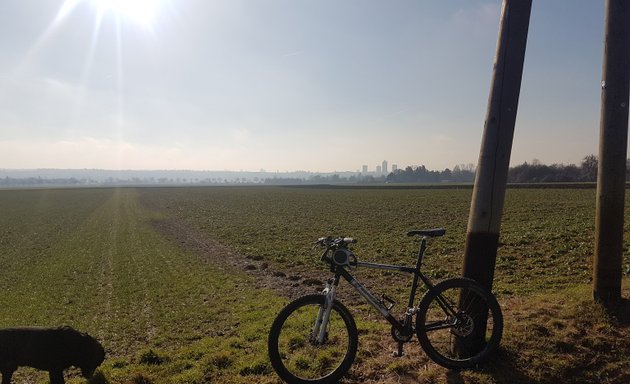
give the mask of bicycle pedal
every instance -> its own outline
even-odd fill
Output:
[[[405,345],[401,342],[398,342],[397,345],[397,350],[392,353],[392,356],[395,357],[401,357],[404,355],[403,350],[403,345]]]

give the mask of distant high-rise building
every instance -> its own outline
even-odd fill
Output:
[[[392,172],[396,172],[397,170],[398,169],[397,164],[392,164]]]
[[[362,173],[364,174],[368,172],[368,166],[366,165],[362,165]]]
[[[376,168],[376,172],[377,174],[381,174],[382,173],[382,169],[381,165],[377,165]]]
[[[382,165],[382,173],[384,174],[388,174],[388,162],[385,160],[383,160]]]

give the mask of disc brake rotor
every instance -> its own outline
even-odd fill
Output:
[[[461,337],[465,337],[471,334],[474,328],[474,322],[471,316],[466,313],[462,312],[457,315],[457,319],[452,329],[451,328],[452,333],[456,335]]]

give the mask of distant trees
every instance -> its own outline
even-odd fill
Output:
[[[508,182],[513,183],[532,183],[571,182],[595,182],[597,179],[598,158],[594,155],[589,155],[584,157],[580,165],[570,164],[566,165],[560,164],[545,165],[535,160],[530,164],[526,162],[511,168],[508,173]]]
[[[567,165],[556,164],[548,165],[533,162],[529,164],[526,162],[509,169],[508,174],[508,182],[513,183],[533,183],[566,182],[589,181],[583,178],[581,169],[573,164]]]
[[[475,169],[474,165],[469,164],[467,165],[456,165],[452,171],[447,168],[442,171],[430,171],[423,165],[414,167],[408,166],[404,169],[399,169],[391,173],[386,177],[386,181],[392,183],[403,183],[426,182],[432,183],[445,182],[470,182],[474,181]]]
[[[581,168],[583,181],[597,181],[598,158],[592,154],[585,157],[584,158],[581,164]]]
[[[583,158],[580,165],[570,164],[555,164],[549,165],[543,164],[537,159],[532,160],[531,163],[525,162],[510,168],[508,172],[508,183],[540,183],[571,182],[596,182],[597,178],[598,160],[597,156],[591,154]],[[386,177],[386,181],[392,183],[406,183],[427,182],[431,183],[446,182],[473,182],[475,175],[475,166],[471,164],[465,165],[455,165],[452,170],[434,171],[428,170],[424,165],[413,167],[409,166],[391,173]],[[630,159],[628,159],[626,180],[630,181]]]
[[[62,178],[44,179],[40,177],[35,177],[15,178],[6,176],[8,177],[0,178],[0,187],[38,187],[56,185],[67,186],[71,186],[87,184],[91,184],[93,182],[90,180],[85,179],[79,180],[73,177],[69,178]]]

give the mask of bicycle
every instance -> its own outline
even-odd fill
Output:
[[[342,277],[354,288],[392,325],[391,333],[398,346],[395,355],[403,356],[403,344],[411,341],[415,332],[421,346],[429,357],[439,365],[453,369],[470,368],[486,361],[498,347],[502,335],[503,323],[501,309],[493,294],[473,280],[461,277],[448,279],[435,284],[421,272],[422,260],[427,247],[427,239],[445,235],[445,229],[411,230],[406,235],[421,237],[417,259],[415,267],[361,262],[347,246],[357,242],[351,237],[321,237],[314,244],[325,248],[320,259],[328,265],[334,277],[328,280],[322,293],[303,296],[289,303],[277,316],[272,325],[268,339],[268,351],[272,366],[278,375],[287,382],[300,384],[313,383],[320,384],[337,382],[347,373],[355,359],[358,346],[358,334],[356,324],[349,310],[336,299],[336,290]],[[390,312],[395,302],[385,295],[379,300],[348,271],[356,266],[409,273],[413,275],[407,308],[401,320],[396,319]],[[416,293],[420,281],[425,285],[427,290],[418,305],[414,306]]]

